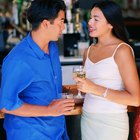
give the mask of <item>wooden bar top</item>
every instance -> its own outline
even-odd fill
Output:
[[[63,88],[63,92],[68,92],[69,88],[70,90],[70,92],[74,94],[77,94],[78,90],[77,92],[76,85],[64,85]],[[69,115],[80,115],[82,112],[82,104],[76,104],[74,110],[70,111]],[[132,106],[128,106],[128,112],[135,112],[137,108],[137,107]],[[4,113],[0,112],[0,119],[4,118]]]
[[[4,118],[4,112],[3,114],[0,110],[0,119]]]
[[[68,115],[81,115],[82,113],[82,105],[76,105],[74,110],[70,111],[70,114]],[[135,112],[137,108],[138,107],[128,106],[128,112]]]
[[[70,111],[70,114],[68,115],[80,115],[82,112],[82,105],[75,105],[75,106],[74,110]],[[138,107],[128,106],[128,112],[135,112],[137,108]],[[4,113],[0,112],[0,119],[4,118]]]
[[[68,115],[80,115],[82,112],[82,105],[76,105],[74,109],[75,110],[70,111],[70,114]],[[135,112],[137,108],[138,107],[128,106],[128,112]],[[4,117],[4,113],[0,112],[0,119],[3,119]]]
[[[63,88],[63,92],[68,92],[69,88],[70,90],[70,92],[74,94],[77,94],[78,92],[76,88],[76,85],[64,85]],[[82,104],[80,105],[75,105],[75,109],[70,112],[70,115],[80,115],[82,112]],[[138,108],[133,106],[129,106],[127,108],[129,113],[130,112],[135,112],[137,109]]]
[[[68,115],[80,115],[82,112],[82,105],[76,105],[74,109],[75,110],[70,111],[70,114]]]

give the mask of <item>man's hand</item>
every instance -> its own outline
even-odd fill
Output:
[[[48,107],[48,111],[50,115],[51,116],[55,116],[66,115],[70,114],[70,111],[74,109],[74,104],[75,106],[74,99],[59,99],[57,100],[52,101],[50,105]]]

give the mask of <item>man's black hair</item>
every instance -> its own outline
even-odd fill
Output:
[[[58,17],[58,14],[61,10],[64,11],[66,10],[66,8],[65,4],[63,0],[36,0],[32,1],[30,6],[28,10],[27,11],[27,18],[30,23],[31,23],[32,27],[32,29],[34,29],[38,28],[38,27],[43,20],[46,19],[52,22],[53,22],[54,19]]]

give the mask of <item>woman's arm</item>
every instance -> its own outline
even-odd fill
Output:
[[[123,104],[126,105],[139,106],[140,104],[140,82],[139,80],[137,71],[135,61],[133,56],[132,51],[128,46],[124,45],[120,47],[119,47],[114,57],[115,60],[117,64],[125,87],[125,91],[121,91],[110,89],[108,89],[106,98],[117,103]],[[77,83],[78,89],[84,92],[91,93],[101,96],[103,96],[103,94],[106,90],[106,87],[103,87],[95,84],[91,81],[88,79],[82,80],[84,79],[77,78]]]
[[[122,79],[124,83],[125,89],[126,89],[124,93],[122,93],[120,92],[119,94],[115,95],[110,91],[110,94],[108,96],[109,99],[119,103],[121,103],[129,105],[139,106],[140,104],[140,83],[137,70],[135,61],[131,48],[130,48],[126,45],[121,45],[123,46],[119,47],[114,57],[115,60],[118,66],[119,71],[121,75]]]

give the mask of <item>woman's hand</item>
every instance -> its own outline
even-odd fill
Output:
[[[90,80],[86,78],[85,79],[77,77],[75,77],[76,84],[78,89],[79,90],[86,93],[94,93],[95,89],[95,84]]]

